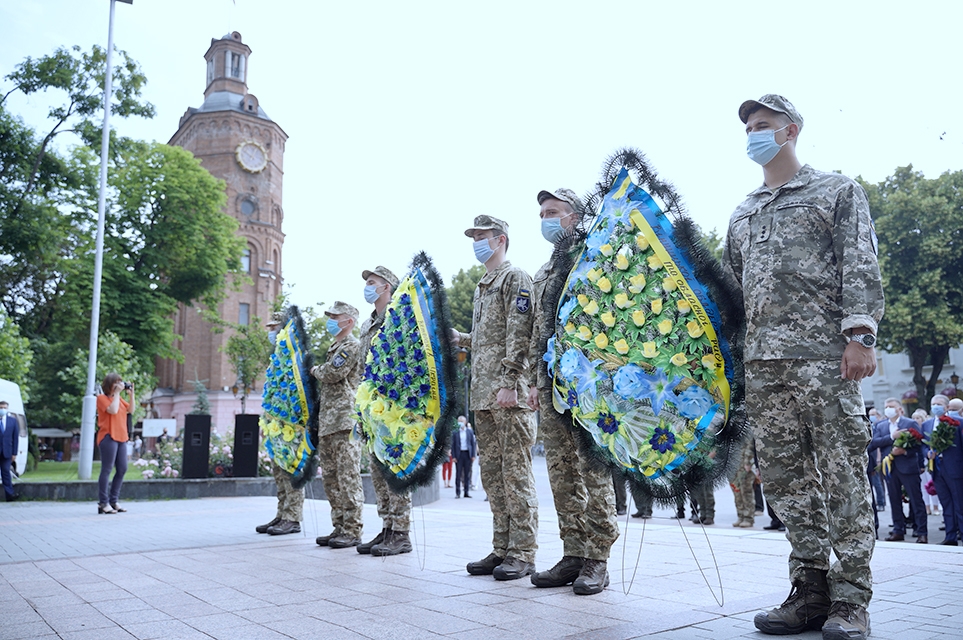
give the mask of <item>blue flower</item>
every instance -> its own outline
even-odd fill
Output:
[[[413,356],[414,360],[419,361],[423,360],[424,358],[424,352],[419,348],[415,348],[413,352]]]
[[[600,248],[609,242],[611,235],[607,229],[600,228],[590,234],[586,240],[587,255],[591,258],[595,258],[600,252]]]
[[[618,431],[619,426],[616,417],[612,414],[608,412],[600,412],[597,422],[598,427],[604,432],[608,434],[612,434]]]
[[[403,448],[402,444],[398,444],[390,445],[386,447],[386,452],[387,456],[396,459],[400,458],[402,454]]]
[[[407,322],[409,326],[410,327],[414,327],[418,324],[416,318],[412,315],[407,318]]]
[[[616,393],[626,399],[638,399],[643,392],[643,385],[642,378],[645,374],[644,370],[638,366],[633,364],[629,364],[620,368],[613,377],[613,388]]]
[[[425,375],[425,368],[420,364],[414,366],[412,370],[415,376],[421,376]],[[416,352],[417,354],[417,349]]]
[[[404,346],[398,346],[396,350],[396,354],[397,353],[399,357],[404,358],[407,354],[406,350]]]
[[[431,388],[429,384],[420,384],[418,392],[419,396],[422,396],[427,394],[430,392]]]
[[[574,408],[578,406],[578,394],[573,390],[569,389],[567,395],[566,402],[569,407]]]
[[[390,353],[391,347],[387,342],[382,342],[380,346],[381,346],[382,351],[386,354]]]
[[[411,375],[406,373],[403,377],[402,380],[403,385],[407,387],[411,385],[413,380]]]
[[[394,359],[392,356],[388,356],[385,360],[385,364],[389,369],[393,369],[395,365],[395,363]]]
[[[401,318],[396,315],[392,314],[391,318],[392,324],[396,327],[400,326],[401,324]]]
[[[547,352],[541,357],[547,364],[547,369],[550,374],[554,370],[556,356],[555,349],[555,337],[554,335],[547,341]]]
[[[390,372],[385,374],[383,378],[385,382],[389,384],[393,384],[395,382],[396,378],[394,374]]]
[[[397,400],[401,397],[399,393],[396,389],[392,388],[393,389],[390,389],[388,393],[388,397],[392,400]]]
[[[572,272],[570,278],[570,285],[576,281],[580,281],[584,283],[588,283],[587,272],[595,268],[596,263],[590,260],[583,260]]]
[[[699,419],[707,413],[714,403],[712,396],[704,389],[697,385],[693,384],[679,394],[675,400],[675,404],[677,405],[680,415],[689,419]]]
[[[578,306],[578,302],[575,297],[571,297],[560,309],[558,315],[558,320],[563,324],[567,322],[573,310]]]
[[[382,395],[386,395],[387,393],[387,389],[386,385],[382,384],[377,387],[378,392]]]
[[[649,440],[649,444],[657,451],[662,454],[663,454],[672,449],[675,444],[676,438],[674,434],[670,429],[661,427],[655,427],[654,434]]]
[[[416,409],[419,405],[419,401],[417,397],[413,396],[409,396],[406,404],[406,408],[411,409]]]
[[[371,380],[374,376],[371,365],[366,365],[365,368],[363,376],[365,380]]]
[[[380,355],[376,348],[372,348],[370,352],[373,364],[378,364],[380,361]]]
[[[569,382],[575,381],[576,390],[579,394],[586,393],[594,398],[596,391],[595,384],[599,377],[596,371],[597,366],[602,364],[603,360],[598,359],[590,362],[584,354],[577,348],[569,348],[562,357],[560,370],[563,377]]]
[[[392,335],[393,339],[397,342],[401,342],[403,340],[404,336],[403,332],[400,330],[395,330]]]
[[[396,368],[396,370],[400,373],[405,373],[408,371],[408,367],[406,362],[399,362]]]
[[[402,305],[406,305],[406,306],[411,304],[411,300],[410,295],[406,293],[407,294],[403,294],[400,298],[400,303],[401,301]]]
[[[657,369],[654,375],[650,375],[643,372],[640,377],[639,381],[641,386],[641,391],[638,397],[639,399],[648,398],[651,402],[654,415],[659,415],[667,396],[672,392],[675,387],[682,379],[677,376],[670,381],[667,379],[663,370]]]

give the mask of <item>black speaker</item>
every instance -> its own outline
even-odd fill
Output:
[[[182,478],[207,478],[209,462],[211,415],[185,415],[185,426],[183,440],[183,455]]]
[[[259,415],[247,414],[240,414],[235,416],[235,430],[233,456],[233,477],[258,477]]]

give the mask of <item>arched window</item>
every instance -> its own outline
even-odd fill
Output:
[[[241,258],[241,271],[244,273],[250,274],[251,270],[251,251],[249,247],[243,250]]]

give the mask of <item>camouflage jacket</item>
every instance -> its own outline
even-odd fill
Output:
[[[319,381],[319,435],[323,436],[342,431],[351,430],[356,422],[354,409],[355,395],[360,384],[363,367],[361,356],[361,346],[359,340],[349,334],[346,338],[333,342],[327,350],[324,364],[317,368],[314,374]]]
[[[547,364],[543,358],[547,341],[555,333],[555,320],[556,308],[545,301],[547,285],[556,276],[555,269],[555,255],[539,269],[533,280],[533,288],[534,324],[529,352],[529,370],[528,375],[531,383],[541,389],[551,389],[552,380],[547,368]]]
[[[359,339],[360,343],[360,360],[362,372],[365,365],[373,338],[377,334],[384,322],[386,307],[385,311],[379,312],[375,309],[361,326]]]
[[[773,191],[764,185],[753,191],[731,216],[723,262],[742,286],[747,318],[745,361],[787,359],[836,359],[841,357],[846,344],[845,333],[856,327],[867,327],[875,333],[884,309],[883,292],[877,258],[877,243],[864,190],[850,178],[838,174],[818,172],[805,164],[789,182]]]
[[[460,345],[472,350],[471,410],[486,410],[497,408],[496,397],[500,388],[514,389],[518,392],[520,406],[524,408],[528,389],[528,356],[532,331],[532,280],[524,270],[513,267],[508,260],[493,271],[485,274],[476,288],[473,299],[473,324],[471,334],[459,333]]]

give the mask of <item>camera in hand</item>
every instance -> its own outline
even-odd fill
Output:
[[[124,390],[131,390],[132,388],[132,384],[128,382],[124,382]]]

